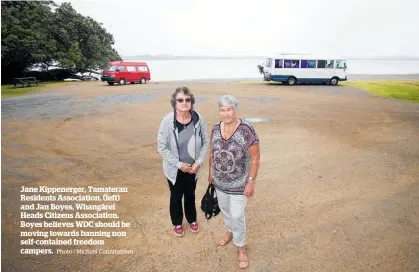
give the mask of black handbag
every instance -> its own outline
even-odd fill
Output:
[[[215,188],[213,184],[209,184],[205,194],[202,199],[201,202],[201,209],[205,214],[205,218],[209,219],[214,216],[214,217],[218,215],[220,213],[220,209],[218,205],[218,200],[216,195]]]

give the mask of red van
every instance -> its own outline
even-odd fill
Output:
[[[106,81],[109,85],[113,85],[116,83],[123,85],[129,82],[132,84],[138,82],[144,85],[146,82],[151,80],[150,71],[147,63],[143,62],[135,62],[113,61],[115,62],[110,62],[108,67],[102,72],[101,79],[102,83]]]

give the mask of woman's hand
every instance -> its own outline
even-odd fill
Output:
[[[245,187],[244,191],[244,195],[247,197],[249,197],[253,196],[254,192],[254,185],[252,181],[249,181]]]
[[[190,164],[184,163],[183,163],[180,169],[182,172],[187,173],[190,171],[191,171],[192,168]]]
[[[213,184],[213,181],[212,174],[213,173],[209,172],[208,180],[209,184]]]
[[[188,172],[191,174],[196,174],[200,168],[200,165],[198,163],[194,163],[191,167],[190,171]]]

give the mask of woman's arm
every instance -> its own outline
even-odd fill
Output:
[[[248,150],[251,160],[251,162],[249,174],[249,178],[244,190],[244,195],[247,197],[253,196],[254,192],[255,181],[257,177],[259,167],[260,163],[260,152],[259,143],[255,143],[248,148]]]
[[[169,133],[166,125],[165,124],[164,120],[162,120],[158,131],[157,144],[157,148],[158,152],[168,163],[169,164],[180,169],[181,169],[183,163],[179,161],[169,148]]]
[[[206,123],[203,117],[200,122],[201,126],[202,142],[202,146],[198,157],[196,161],[200,166],[201,168],[204,163],[208,150],[209,139],[207,134],[206,127]]]
[[[211,185],[213,183],[212,174],[212,154],[210,146],[208,149],[209,153],[209,161],[208,176],[208,181]]]
[[[260,164],[260,150],[259,143],[257,143],[252,145],[248,148],[248,150],[251,161],[249,177],[250,179],[250,177],[255,181],[257,177],[258,171]]]

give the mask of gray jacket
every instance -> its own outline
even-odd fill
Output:
[[[181,169],[182,164],[179,160],[178,145],[178,132],[175,125],[176,121],[175,111],[169,113],[162,119],[158,133],[157,142],[158,152],[163,158],[163,171],[166,177],[175,185],[178,169]],[[200,114],[193,110],[191,110],[192,119],[194,126],[194,131],[195,149],[193,152],[195,155],[195,163],[198,163],[202,167],[205,160],[208,147],[208,137],[206,131],[206,124],[204,119]],[[197,179],[199,171],[195,174]]]

